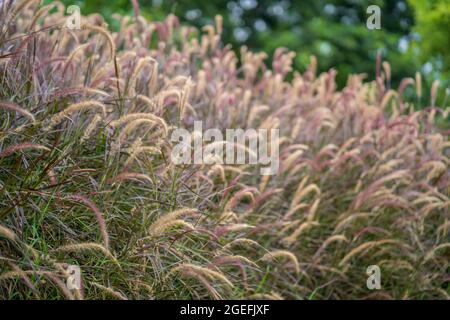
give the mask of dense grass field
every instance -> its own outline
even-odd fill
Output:
[[[294,54],[280,48],[269,62],[263,52],[255,53],[242,46],[238,56],[221,39],[221,18],[202,31],[180,24],[176,16],[168,16],[164,21],[150,22],[141,17],[137,6],[133,17],[115,16],[121,31],[111,33],[100,14],[82,17],[80,30],[66,28],[66,8],[57,2],[41,7],[34,1],[0,1],[0,299],[448,299],[450,295],[449,130],[438,125],[448,118],[449,109],[434,102],[446,91],[434,82],[428,102],[423,97],[420,72],[403,80],[398,88],[391,88],[390,79],[396,68],[380,58],[376,61],[377,77],[373,80],[357,74],[350,76],[344,89],[337,91],[334,70],[317,75],[315,57],[304,74],[291,70]],[[170,156],[174,145],[170,132],[179,127],[192,131],[194,120],[202,120],[205,128],[280,129],[280,169],[276,175],[260,176],[260,166],[212,164],[174,165]],[[68,265],[81,266],[82,284],[80,290],[67,287]],[[381,271],[381,289],[371,290],[366,286],[368,266],[377,265]],[[406,91],[413,93],[413,99],[403,99]]]

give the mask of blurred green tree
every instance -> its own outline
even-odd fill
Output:
[[[415,12],[416,18],[416,22],[414,29],[418,34],[417,40],[413,44],[423,63],[431,62],[436,70],[443,73],[448,77],[450,76],[450,0],[437,0],[433,1],[419,0],[409,0]]]

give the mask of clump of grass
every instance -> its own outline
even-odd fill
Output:
[[[84,16],[82,30],[64,30],[64,7],[58,3],[51,14],[48,7],[39,8],[35,1],[1,1],[0,27],[0,297],[28,299],[177,299],[232,298],[270,299],[449,298],[448,270],[449,250],[449,132],[436,125],[448,117],[449,107],[436,105],[440,83],[433,83],[430,102],[425,102],[420,72],[402,82],[397,91],[389,85],[396,68],[380,60],[374,81],[364,81],[360,75],[350,75],[346,87],[337,91],[334,70],[316,75],[317,61],[314,56],[304,74],[292,70],[293,53],[279,48],[268,66],[265,53],[253,53],[244,46],[238,56],[220,41],[222,17],[215,17],[216,24],[201,31],[180,24],[173,14],[160,22],[146,22],[134,0],[134,18],[117,16],[121,30],[110,33],[99,15]],[[257,166],[215,164],[174,166],[170,161],[170,134],[174,127],[192,128],[194,120],[202,120],[205,128],[280,128],[280,172],[273,176],[260,176]],[[382,289],[375,294],[366,289],[366,267],[376,264],[382,269]],[[83,289],[69,291],[63,264],[81,266]],[[407,86],[416,87],[414,101],[406,101],[402,94]],[[418,100],[425,108],[418,109],[413,102]]]

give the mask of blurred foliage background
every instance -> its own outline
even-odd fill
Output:
[[[338,85],[343,86],[349,73],[367,73],[369,79],[374,79],[376,54],[380,52],[385,60],[390,62],[392,70],[392,84],[395,88],[403,77],[414,77],[415,71],[421,71],[425,80],[425,86],[429,88],[433,80],[438,79],[442,82],[438,101],[442,104],[447,104],[445,88],[450,87],[450,0],[276,0],[216,0],[212,1],[198,0],[139,0],[141,15],[152,20],[160,20],[172,13],[179,17],[182,22],[200,27],[212,23],[216,14],[224,16],[224,42],[232,44],[235,50],[244,44],[254,51],[262,50],[271,55],[277,47],[285,47],[296,52],[295,69],[303,71],[308,63],[310,55],[317,55],[319,71],[326,71],[334,67],[338,72]],[[62,0],[67,5],[75,4],[80,6],[83,14],[99,12],[114,26],[110,17],[115,13],[133,15],[133,8],[130,0],[92,0],[86,1]],[[366,13],[367,7],[374,4],[381,8],[381,30],[369,30],[366,26],[366,21],[370,14]]]

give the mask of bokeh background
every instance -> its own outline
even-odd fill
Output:
[[[224,43],[230,43],[236,51],[244,44],[254,51],[264,51],[271,55],[277,47],[285,47],[296,52],[295,68],[301,72],[305,69],[311,55],[317,56],[319,70],[324,72],[334,67],[338,72],[337,80],[340,87],[344,86],[348,73],[367,73],[369,79],[374,79],[376,54],[380,52],[384,60],[389,61],[392,69],[392,86],[396,88],[403,77],[414,77],[415,71],[420,71],[425,79],[425,86],[429,88],[433,80],[439,79],[441,83],[438,104],[442,106],[447,103],[445,91],[450,85],[450,0],[277,0],[183,0],[138,0],[142,16],[152,20],[160,20],[172,13],[179,17],[181,21],[199,27],[213,23],[214,16],[220,13],[224,18]],[[92,0],[86,1],[62,0],[67,5],[75,4],[80,6],[83,15],[96,12],[102,14],[114,29],[113,13],[133,15],[133,8],[130,0]],[[381,30],[370,30],[366,27],[367,7],[373,4],[381,7]]]

